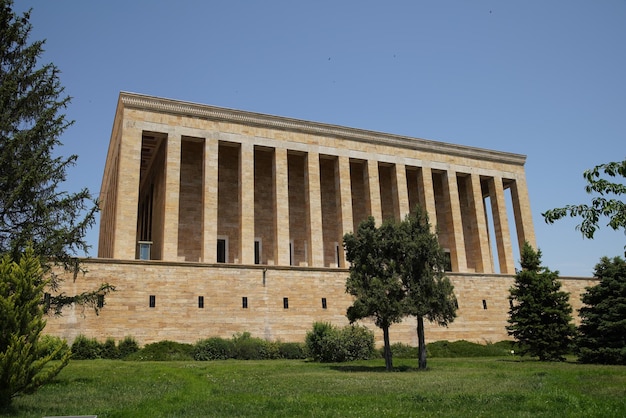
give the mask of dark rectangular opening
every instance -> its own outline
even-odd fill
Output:
[[[482,300],[483,308],[485,311],[487,308],[487,304],[486,300]]]
[[[204,296],[198,296],[198,308],[202,309],[203,307],[204,309]]]
[[[46,313],[49,311],[51,302],[51,294],[49,293],[44,293],[44,313]]]
[[[260,241],[256,240],[254,242],[254,264],[260,264],[261,256],[261,245]]]
[[[283,305],[284,309],[288,309],[289,307],[289,302],[287,297],[284,297],[283,300]]]
[[[224,239],[218,239],[217,242],[217,262],[220,263],[225,263],[226,261],[226,240]]]
[[[97,307],[99,308],[103,308],[104,304],[104,295],[102,294],[98,294],[97,297]]]
[[[326,298],[322,298],[321,300],[322,304],[322,308],[325,309],[327,309],[327,300]]]
[[[248,298],[246,297],[242,297],[242,307],[243,309],[247,309],[248,307]]]
[[[156,305],[156,296],[154,295],[150,295],[149,298],[149,306],[150,308],[154,308]]]

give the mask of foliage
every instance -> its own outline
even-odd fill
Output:
[[[400,246],[403,250],[398,253],[402,274],[402,281],[406,291],[405,307],[406,313],[417,318],[417,328],[419,355],[418,368],[423,369],[427,368],[424,319],[445,327],[456,318],[457,301],[453,291],[453,286],[444,273],[446,261],[444,252],[439,244],[437,235],[431,232],[431,227],[427,213],[417,206],[415,211],[407,216],[403,222],[398,225],[398,230],[395,235],[401,242]]]
[[[51,343],[40,341],[40,336],[45,324],[41,302],[43,291],[48,282],[42,278],[43,273],[40,261],[31,248],[27,248],[19,263],[13,261],[7,253],[0,262],[0,408],[7,407],[16,396],[25,393],[32,393],[39,387],[54,378],[68,362],[70,353],[66,344],[61,344],[51,350]],[[50,360],[61,356],[61,361],[49,366]]]
[[[174,342],[174,341],[165,340],[163,341],[152,343],[146,345],[138,351],[127,356],[125,359],[135,361],[139,360],[146,361],[170,361],[193,360],[193,345],[191,344]]]
[[[626,262],[618,256],[612,259],[604,256],[595,267],[595,276],[600,280],[597,285],[587,288],[582,297],[582,301],[585,305],[580,310],[581,323],[579,327],[580,334],[577,343],[580,361],[586,363],[618,364],[626,365]]]
[[[78,360],[83,360],[96,359],[101,358],[102,351],[103,347],[95,338],[88,338],[82,334],[77,336],[72,344],[71,348],[72,354],[72,358]]]
[[[203,361],[214,360],[225,360],[234,357],[234,345],[232,341],[218,337],[211,337],[213,338],[204,339],[197,342],[194,346],[193,356],[195,360]]]
[[[346,284],[346,291],[354,297],[353,305],[348,308],[347,317],[351,322],[368,317],[373,318],[375,325],[383,330],[386,366],[387,370],[392,370],[392,356],[390,348],[389,328],[394,323],[400,322],[405,314],[404,300],[405,294],[396,255],[399,250],[399,242],[396,238],[396,227],[393,220],[386,220],[380,228],[376,227],[374,218],[370,217],[359,224],[356,234],[349,233],[344,236],[344,245],[346,252],[346,259],[350,262],[349,275]]]
[[[584,177],[587,182],[585,192],[598,195],[592,198],[591,204],[567,205],[563,207],[549,210],[542,214],[548,224],[567,216],[574,217],[582,217],[582,222],[576,227],[585,238],[592,239],[599,226],[600,217],[608,217],[609,221],[607,225],[615,230],[626,229],[626,203],[619,197],[626,194],[626,185],[624,181],[626,177],[626,160],[619,162],[614,162],[598,165],[592,169],[584,171]],[[623,178],[617,181],[619,177]]]
[[[274,359],[279,358],[279,352],[277,344],[256,337],[252,337],[249,332],[235,334],[232,339],[233,345],[233,357],[242,360],[251,360]]]
[[[365,327],[352,325],[347,326],[340,329],[330,323],[322,322],[316,322],[306,336],[306,345],[309,357],[318,362],[341,362],[366,359],[371,358],[374,354],[374,336],[372,332]]]
[[[537,356],[541,361],[564,361],[563,355],[571,351],[572,342],[575,335],[575,328],[572,322],[572,308],[569,302],[569,294],[560,290],[561,284],[558,280],[558,272],[553,272],[545,267],[541,267],[541,250],[536,251],[526,242],[522,248],[521,257],[521,264],[522,270],[516,274],[514,286],[510,290],[509,299],[512,305],[509,314],[507,330],[509,335],[514,337],[521,355]]]
[[[41,335],[39,341],[39,348],[42,356],[45,357],[52,355],[51,360],[62,360],[65,353],[70,351],[70,347],[68,346],[67,341],[61,338],[56,336],[46,335]]]
[[[42,265],[47,274],[52,272],[48,260],[76,273],[80,270],[76,255],[87,252],[89,247],[85,239],[86,231],[94,224],[97,207],[86,188],[74,194],[58,190],[66,178],[66,171],[75,164],[77,156],[59,157],[56,148],[62,145],[59,138],[71,124],[62,112],[67,108],[70,98],[64,95],[64,88],[60,85],[58,68],[51,63],[38,67],[38,60],[43,52],[44,41],[27,42],[33,25],[29,24],[30,10],[20,17],[12,11],[12,0],[0,0],[0,254],[8,254],[16,261],[28,246],[47,264]],[[78,295],[53,295],[48,304],[57,314],[61,307],[75,302],[96,308],[98,294],[107,294],[113,287],[103,283],[99,289]],[[51,273],[49,286],[56,291],[61,279]]]
[[[304,359],[307,357],[306,353],[307,353],[305,344],[296,342],[281,342],[279,348],[280,358],[285,359]]]
[[[118,343],[118,349],[120,358],[124,359],[128,356],[138,351],[139,351],[139,346],[135,339],[131,336],[127,336]]]
[[[101,357],[107,359],[116,359],[120,358],[120,352],[118,348],[114,339],[109,337],[101,347]]]
[[[31,396],[17,398],[10,410],[0,412],[0,417],[18,418],[77,415],[95,415],[105,417],[369,417],[626,417],[626,374],[623,366],[574,364],[570,362],[546,363],[530,360],[505,361],[501,358],[461,358],[453,359],[431,358],[428,366],[434,373],[417,373],[412,360],[396,359],[396,372],[391,375],[382,372],[384,364],[382,359],[339,364],[295,360],[196,362],[134,362],[114,360],[72,361],[59,375],[53,384]]]

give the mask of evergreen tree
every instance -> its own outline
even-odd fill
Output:
[[[441,326],[446,326],[456,318],[457,303],[453,290],[453,286],[444,273],[446,261],[444,252],[439,244],[437,235],[431,232],[431,227],[427,213],[418,207],[414,212],[407,216],[399,226],[397,237],[402,241],[401,245],[403,250],[398,253],[400,257],[399,262],[402,266],[402,280],[407,293],[405,301],[406,313],[417,318],[418,349],[419,353],[418,368],[423,370],[427,368],[424,318]]]
[[[31,249],[27,249],[18,263],[14,262],[8,254],[3,257],[0,264],[0,410],[9,406],[13,398],[23,393],[30,393],[54,377],[68,363],[71,353],[67,344],[60,345],[57,349],[47,354],[48,347],[40,342],[40,335],[45,325],[41,300],[43,289],[48,283],[43,278],[43,271],[39,260]],[[63,357],[61,361],[49,366],[49,361],[59,356]]]
[[[396,230],[393,221],[385,221],[380,228],[376,227],[374,218],[370,216],[367,220],[361,222],[355,234],[349,233],[344,236],[344,244],[347,260],[351,263],[349,276],[346,285],[346,291],[355,297],[354,304],[347,309],[347,317],[351,322],[368,317],[372,317],[376,326],[383,330],[385,364],[387,372],[393,369],[389,330],[393,323],[400,322],[404,315],[404,308],[403,301],[405,293],[398,268],[395,255],[398,250],[398,244]]]
[[[27,247],[32,247],[36,255],[41,257],[52,288],[59,286],[59,279],[50,268],[54,263],[78,272],[77,255],[83,255],[88,249],[85,237],[87,229],[93,225],[97,205],[93,202],[87,188],[75,193],[60,192],[59,187],[66,179],[66,170],[76,163],[76,154],[66,158],[55,156],[55,148],[61,145],[59,137],[73,122],[67,120],[63,113],[70,101],[59,81],[59,69],[51,63],[39,67],[37,62],[43,51],[44,41],[29,42],[28,38],[32,27],[29,22],[30,10],[20,17],[12,11],[12,0],[0,0],[0,255],[8,254],[16,262]],[[100,289],[75,296],[54,296],[49,300],[53,311],[59,312],[62,306],[74,302],[96,306],[97,295],[108,292],[112,288],[104,283]]]
[[[626,365],[626,262],[620,257],[613,258],[603,257],[595,267],[595,276],[600,280],[598,284],[586,289],[586,293],[582,295],[582,302],[586,305],[579,311],[581,318],[581,323],[579,327],[580,334],[577,340],[580,361],[586,363],[617,364]]]
[[[538,357],[542,361],[564,361],[564,356],[570,349],[575,332],[575,327],[572,323],[572,308],[569,302],[569,294],[560,290],[561,284],[558,280],[558,272],[553,272],[545,267],[541,267],[541,250],[536,251],[526,242],[522,248],[521,259],[522,270],[516,274],[514,286],[510,290],[509,299],[512,305],[509,315],[507,330],[509,335],[514,337],[522,355],[529,355]]]

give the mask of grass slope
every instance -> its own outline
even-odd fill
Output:
[[[473,416],[542,417],[566,416],[575,417],[626,417],[626,368],[619,366],[599,366],[568,363],[542,363],[534,361],[516,361],[512,358],[429,359],[430,370],[417,372],[415,360],[396,359],[394,363],[398,371],[386,374],[382,360],[335,364],[322,364],[293,360],[186,362],[141,362],[106,360],[72,361],[53,382],[34,394],[16,399],[11,410],[0,412],[0,416],[25,417],[97,414],[99,418],[114,417],[203,417],[207,416],[272,417],[351,417],[412,416],[463,417]]]

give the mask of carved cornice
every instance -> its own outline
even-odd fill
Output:
[[[517,165],[525,165],[526,155],[503,152],[410,137],[334,125],[289,118],[181,101],[125,92],[120,92],[120,100],[124,107],[215,121],[220,121],[252,126],[311,134],[402,148],[426,152],[430,152],[453,155],[468,158],[498,162]]]

